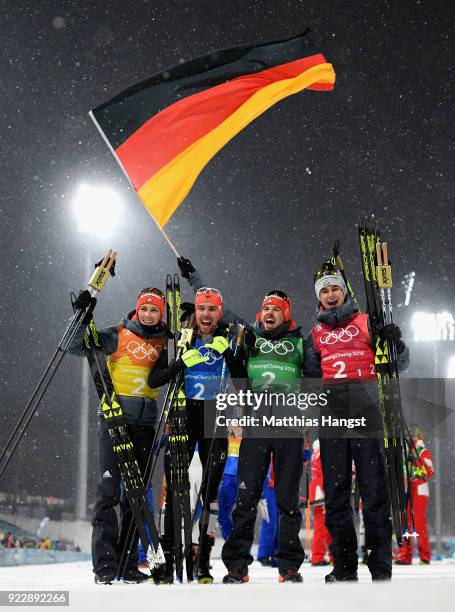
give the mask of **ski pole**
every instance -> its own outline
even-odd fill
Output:
[[[97,267],[89,281],[89,292],[91,299],[89,303],[77,309],[73,315],[56,349],[11,434],[0,456],[0,479],[6,469],[16,449],[58,369],[65,354],[83,322],[93,311],[95,304],[94,297],[104,286],[110,273],[113,273],[114,266],[117,253],[110,249]]]

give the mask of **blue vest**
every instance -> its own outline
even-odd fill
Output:
[[[190,368],[185,368],[184,374],[185,394],[186,398],[200,400],[213,400],[220,391],[221,376],[224,362],[224,357],[214,350],[205,348],[203,340],[197,337],[193,347],[198,349],[201,354],[210,358],[207,362],[200,363]],[[229,371],[226,367],[225,377],[229,376]]]

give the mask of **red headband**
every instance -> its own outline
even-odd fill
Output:
[[[165,306],[165,302],[164,297],[160,294],[156,292],[151,291],[143,294],[139,296],[136,305],[136,310],[133,319],[138,319],[138,314],[139,308],[144,304],[153,304],[159,309],[160,313],[160,319],[163,318]]]
[[[290,301],[275,294],[265,296],[261,308],[261,313],[258,313],[257,319],[262,320],[262,311],[266,305],[270,305],[271,304],[278,307],[281,311],[284,317],[284,321],[289,321],[291,318],[291,308]]]
[[[213,305],[217,307],[219,311],[220,317],[222,316],[222,299],[221,294],[217,291],[215,292],[210,290],[202,291],[201,290],[196,293],[195,300],[195,307],[204,303],[208,303]]]

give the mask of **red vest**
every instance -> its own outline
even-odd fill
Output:
[[[321,356],[322,379],[329,379],[341,382],[344,379],[376,379],[374,360],[374,354],[368,328],[368,315],[358,313],[350,320],[336,328],[320,323],[313,328],[312,335],[315,349]]]

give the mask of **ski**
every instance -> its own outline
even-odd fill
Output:
[[[191,519],[191,509],[188,448],[188,438],[186,418],[186,400],[183,389],[183,375],[180,375],[176,390],[176,396],[170,407],[168,417],[168,450],[170,457],[170,481],[168,485],[173,499],[174,551],[176,577],[179,582],[183,582],[183,564],[185,564],[186,576],[189,582],[193,580],[193,558],[191,550],[191,534],[188,529]],[[181,331],[181,298],[179,277],[176,273],[172,279],[169,274],[166,279],[166,291],[168,324],[174,336],[174,358],[176,358],[178,348],[184,348],[175,340]],[[182,528],[184,536],[182,539]],[[188,543],[190,550],[188,554]]]
[[[369,219],[359,219],[358,235],[367,306],[372,332],[380,416],[383,430],[383,443],[386,466],[389,498],[391,506],[392,522],[397,544],[401,545],[402,537],[415,536],[415,528],[410,534],[407,516],[407,500],[405,479],[408,451],[410,443],[407,426],[402,413],[397,360],[397,349],[395,343],[381,337],[380,331],[384,326],[393,323],[391,294],[392,280],[392,270],[388,257],[387,243],[380,243],[379,223],[373,217]]]

